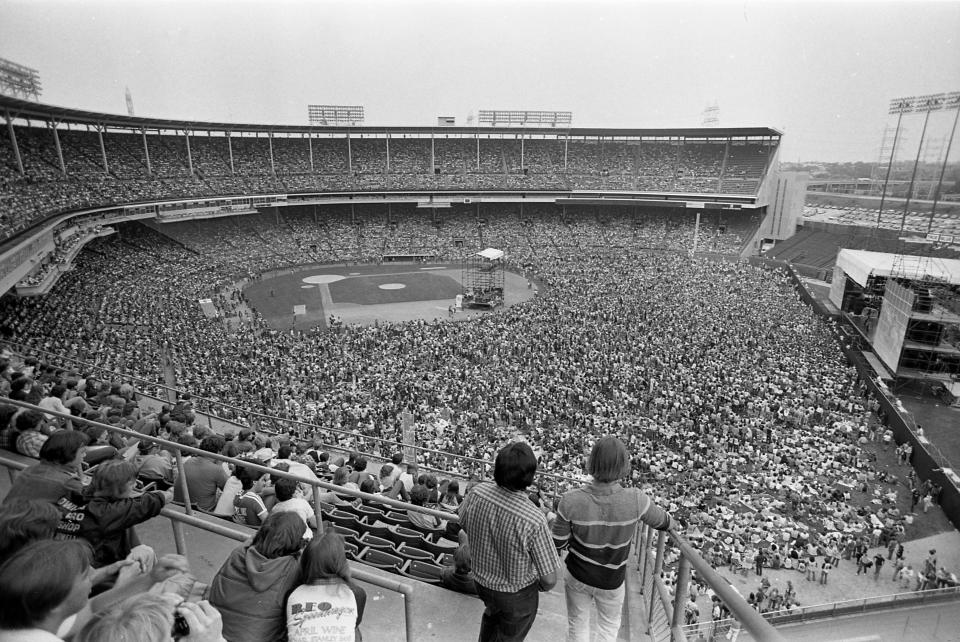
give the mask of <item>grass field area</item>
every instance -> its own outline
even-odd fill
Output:
[[[363,305],[374,305],[388,303],[401,303],[415,301],[453,299],[463,290],[461,284],[450,277],[430,272],[414,273],[354,276],[329,284],[330,295],[334,303],[353,303]]]
[[[390,263],[382,265],[326,265],[299,268],[283,274],[268,276],[245,286],[244,293],[251,307],[260,313],[271,327],[282,330],[293,328],[304,330],[317,326],[325,326],[331,314],[339,317],[346,323],[366,324],[378,321],[405,321],[420,319],[446,318],[448,308],[462,291],[460,266],[448,264]],[[507,307],[534,298],[535,291],[522,276],[505,271],[505,303]],[[459,311],[454,318],[460,320],[491,312]],[[295,306],[303,306],[301,314],[294,315]]]

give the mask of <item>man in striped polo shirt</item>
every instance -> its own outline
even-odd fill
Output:
[[[538,461],[528,444],[515,441],[501,449],[496,458],[494,472],[495,484],[485,482],[472,487],[458,510],[461,528],[466,532],[472,556],[474,580],[478,594],[486,606],[482,617],[479,642],[518,642],[524,640],[536,617],[539,603],[539,591],[548,591],[556,584],[559,562],[545,515],[526,495],[525,490],[532,484]]]
[[[569,549],[566,559],[565,588],[568,617],[568,642],[588,642],[590,638],[590,607],[595,602],[597,609],[597,642],[616,642],[620,626],[626,569],[631,543],[636,529],[640,521],[659,530],[669,529],[671,522],[670,515],[654,504],[648,496],[636,488],[623,488],[617,481],[630,474],[631,463],[625,446],[617,437],[605,436],[594,444],[586,469],[593,479],[591,483],[565,493],[560,501],[553,527],[553,537],[558,550]]]

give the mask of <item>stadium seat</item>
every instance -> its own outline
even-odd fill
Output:
[[[440,566],[450,566],[454,564],[454,555],[451,553],[444,553],[437,556],[436,563]]]
[[[355,530],[362,530],[358,516],[338,509],[336,509],[327,514],[328,520],[338,525]]]
[[[400,526],[395,526],[390,529],[390,538],[399,545],[400,543],[416,546],[422,541],[422,534],[418,531]]]
[[[416,546],[435,555],[448,554],[453,554],[458,547],[457,543],[442,539],[437,544],[424,537]]]
[[[394,511],[388,511],[381,520],[389,524],[398,525],[410,528],[411,524],[405,513]]]
[[[358,557],[358,561],[371,566],[395,573],[399,573],[401,568],[405,563],[400,557],[385,551],[374,548],[366,548]]]
[[[360,537],[360,545],[371,548],[391,552],[395,552],[395,547],[392,541],[366,533]]]
[[[434,564],[427,562],[415,560],[409,560],[399,571],[400,575],[432,584],[441,585],[441,578],[442,568]]]
[[[360,552],[360,548],[354,543],[345,541],[344,546],[346,557],[351,560],[356,560]]]
[[[397,554],[404,559],[423,561],[433,563],[436,556],[425,550],[413,546],[409,546],[405,544],[401,544],[396,550]]]
[[[345,527],[334,524],[332,524],[333,530],[341,535],[347,543],[351,543],[359,547],[362,547],[360,542],[361,536],[358,531]],[[330,525],[329,521],[327,524]]]
[[[368,524],[372,524],[378,520],[382,520],[384,513],[379,509],[361,504],[353,509],[359,516],[365,516]]]
[[[392,529],[386,524],[381,521],[376,523],[366,524],[362,524],[362,530],[366,533],[378,537],[392,541],[395,541]]]

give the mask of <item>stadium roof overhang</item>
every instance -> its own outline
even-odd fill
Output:
[[[564,129],[545,127],[497,127],[485,126],[463,127],[429,126],[371,126],[341,127],[329,126],[250,124],[160,119],[108,114],[41,104],[7,96],[0,96],[0,111],[14,119],[31,119],[107,127],[135,129],[278,133],[316,133],[425,134],[460,135],[487,134],[546,135],[586,137],[604,136],[706,138],[778,138],[783,135],[780,131],[766,127],[722,128],[574,128]]]

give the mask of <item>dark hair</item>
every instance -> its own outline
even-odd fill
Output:
[[[243,491],[249,490],[260,477],[262,473],[249,467],[238,465],[235,470],[234,474],[241,483]]]
[[[296,490],[298,486],[298,482],[292,479],[286,478],[281,478],[276,481],[274,485],[276,496],[278,501],[286,501],[294,497]]]
[[[523,442],[513,442],[503,447],[498,453],[495,461],[494,478],[497,485],[507,490],[518,491],[524,491],[533,481],[538,463],[536,458],[530,446]]]
[[[419,506],[424,506],[430,497],[430,491],[426,486],[419,484],[413,487],[410,493],[410,503]]]
[[[350,581],[350,572],[345,553],[344,540],[340,534],[332,530],[328,530],[321,536],[315,537],[309,542],[304,550],[300,560],[301,578],[302,583],[307,584],[317,580],[339,577],[347,581]]]
[[[36,627],[64,602],[73,590],[78,577],[87,572],[92,559],[92,549],[84,539],[64,541],[44,540],[31,543],[14,554],[0,566],[0,603],[3,607],[0,611],[0,630],[27,629]]]
[[[61,397],[66,391],[66,387],[61,384],[55,384],[51,389],[48,396],[57,398]]]
[[[52,539],[61,516],[60,510],[54,505],[46,501],[15,498],[4,503],[0,509],[0,563],[2,563],[23,547],[35,541]]]
[[[221,453],[221,454],[225,456],[234,458],[238,456],[240,452],[237,443],[233,441],[225,441],[225,444]]]
[[[81,448],[89,444],[89,436],[83,432],[71,430],[62,430],[53,433],[44,443],[39,452],[39,458],[45,461],[58,464],[68,464],[73,462]]]
[[[91,424],[89,424],[84,427],[82,431],[87,435],[90,443],[96,442],[100,437],[107,429],[102,426]]]
[[[221,435],[206,435],[200,443],[199,448],[207,452],[218,454],[223,450],[225,444],[225,440]]]
[[[593,445],[587,464],[587,472],[592,475],[595,481],[603,483],[614,482],[628,474],[631,468],[631,462],[626,447],[618,437],[608,435],[601,438]]]
[[[277,459],[289,459],[294,449],[289,445],[283,445],[278,448],[277,455]]]
[[[361,492],[370,493],[372,494],[376,492],[376,483],[373,479],[368,477],[360,485],[359,489]]]
[[[361,472],[365,471],[368,464],[367,459],[363,457],[358,457],[355,462],[354,471]]]
[[[192,447],[197,447],[197,439],[191,434],[185,432],[178,435],[175,440],[176,444]],[[209,451],[212,452],[217,452],[215,451]]]
[[[21,432],[37,428],[44,421],[44,416],[40,411],[29,410],[18,415],[15,422],[16,424],[16,428]]]
[[[403,457],[402,453],[397,452],[399,453],[396,453],[392,456],[391,461],[394,465],[398,465],[402,463],[403,459]]]
[[[297,553],[302,545],[302,539],[307,527],[304,521],[298,514],[291,512],[270,513],[255,535],[251,545],[261,554],[268,559],[273,559]]]

